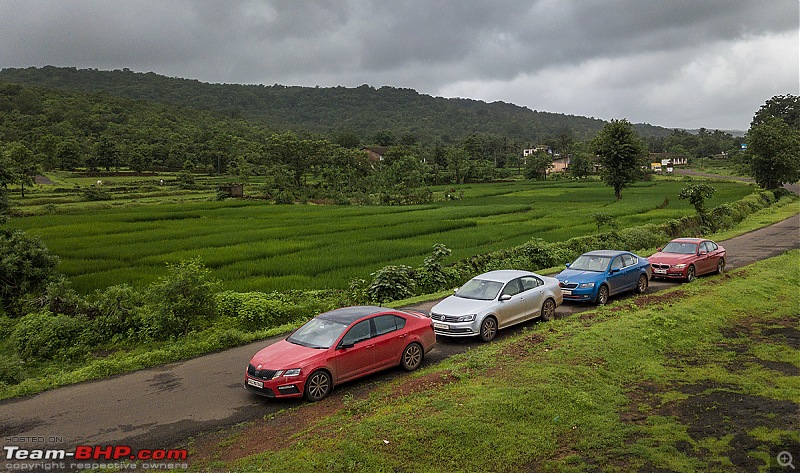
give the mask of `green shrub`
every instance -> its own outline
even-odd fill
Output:
[[[42,290],[56,273],[55,269],[59,261],[37,237],[30,237],[20,230],[0,230],[0,283],[0,302],[9,316],[22,315],[22,299],[35,294]]]
[[[276,321],[285,317],[286,311],[284,305],[278,301],[268,299],[265,294],[258,292],[252,292],[243,300],[236,317],[243,329],[265,329],[274,325]]]
[[[235,318],[238,312],[238,309],[241,304],[243,297],[243,293],[232,291],[221,291],[223,292],[216,293],[214,297],[218,315],[221,317],[231,318]]]
[[[0,354],[0,385],[13,385],[18,384],[25,379],[25,371],[22,360],[18,356],[10,355]]]
[[[141,327],[141,320],[139,310],[144,302],[144,295],[130,286],[123,284],[109,287],[103,291],[98,293],[94,306],[98,314],[93,321],[94,332],[99,340],[115,340],[134,337]]]
[[[441,262],[453,252],[443,244],[435,244],[431,255],[425,258],[422,267],[414,269],[413,275],[416,288],[422,293],[434,292],[443,288],[450,281],[450,276],[444,268]]]
[[[239,293],[231,291],[224,291],[215,295],[215,302],[219,315],[236,320],[238,326],[247,330],[262,330],[284,323],[288,317],[289,312],[286,302],[269,298],[266,293],[258,292]]]
[[[95,186],[91,186],[82,190],[81,194],[84,200],[89,201],[104,201],[113,199],[110,192],[100,187]]]
[[[404,265],[389,265],[371,274],[373,280],[367,289],[367,295],[370,300],[374,302],[381,303],[388,301],[402,299],[409,297],[413,295],[414,281],[412,277],[412,268]]]
[[[80,346],[79,341],[82,332],[87,325],[85,320],[61,314],[55,315],[48,311],[44,310],[25,315],[18,322],[12,335],[14,346],[20,357],[26,360],[43,360],[63,358],[70,358],[85,351],[85,347]]]
[[[142,312],[143,334],[148,339],[165,339],[186,334],[190,331],[205,329],[217,313],[214,297],[214,292],[220,283],[211,277],[208,269],[197,258],[183,261],[174,265],[168,265],[168,274],[151,285],[147,290],[145,307]]]

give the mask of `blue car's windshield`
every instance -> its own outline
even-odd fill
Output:
[[[462,286],[455,294],[455,296],[463,298],[481,300],[493,300],[497,295],[504,285],[500,282],[477,279],[472,279]]]
[[[603,272],[607,270],[610,262],[610,257],[591,255],[586,255],[584,254],[579,257],[571,264],[569,268],[575,270],[586,271]]]
[[[685,254],[697,254],[697,245],[693,243],[677,242],[669,242],[662,250],[662,252],[670,253]]]
[[[311,320],[301,327],[286,339],[291,343],[311,348],[330,348],[349,325],[339,322],[317,317]]]

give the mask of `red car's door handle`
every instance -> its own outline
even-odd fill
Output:
[[[365,349],[369,349],[374,348],[375,345],[373,344],[369,344],[371,345],[367,345],[365,348]]]

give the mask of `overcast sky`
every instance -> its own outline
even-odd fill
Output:
[[[619,118],[673,128],[747,129],[754,113],[770,96],[788,94],[800,95],[800,2],[796,0],[293,0],[278,1],[212,0],[0,0],[0,68],[53,65],[83,68],[114,69],[124,68],[210,82],[355,87],[360,85],[406,87],[428,95],[508,102],[538,110],[608,119]]]

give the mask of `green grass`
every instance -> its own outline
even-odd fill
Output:
[[[766,471],[778,450],[800,442],[800,435],[792,421],[800,399],[800,353],[796,345],[800,250],[719,276],[709,277],[664,293],[618,302],[592,312],[531,326],[521,333],[467,352],[375,388],[366,395],[327,400],[321,409],[337,411],[330,417],[313,414],[320,405],[303,405],[296,416],[310,419],[301,431],[286,432],[281,419],[256,421],[252,427],[260,432],[274,423],[277,434],[291,437],[287,447],[213,465],[225,471],[408,471],[431,472],[470,471],[651,471],[662,468],[672,471]],[[248,428],[238,428],[227,441],[248,435]],[[194,470],[210,466],[198,463]],[[397,395],[402,388],[411,394]]]
[[[623,191],[623,201],[615,201],[611,189],[598,182],[532,182],[524,181],[463,186],[464,199],[409,207],[290,205],[270,205],[260,201],[230,200],[219,202],[211,200],[145,205],[129,202],[93,203],[86,209],[77,206],[66,213],[59,212],[11,219],[11,225],[41,237],[50,250],[61,258],[60,270],[71,279],[75,288],[85,293],[119,283],[145,285],[163,273],[164,265],[199,255],[226,288],[240,291],[333,288],[346,288],[352,278],[367,278],[370,273],[388,264],[419,265],[435,244],[441,242],[453,250],[450,261],[517,245],[536,237],[553,242],[597,232],[591,214],[601,211],[612,216],[624,227],[645,224],[692,214],[695,209],[676,197],[685,183],[677,180],[660,180],[640,183]],[[752,186],[731,182],[714,182],[717,192],[707,204],[711,207],[739,199],[753,191]],[[450,189],[444,186],[433,190],[439,196]],[[669,206],[658,209],[669,198]],[[175,196],[162,199],[171,202]]]

